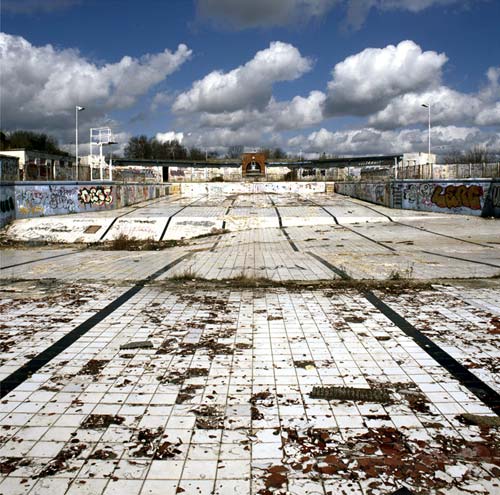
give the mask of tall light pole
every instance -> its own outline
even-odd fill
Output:
[[[76,171],[76,181],[78,181],[78,171],[79,162],[78,141],[78,114],[79,112],[84,110],[84,107],[78,106],[79,105],[75,106],[75,143]]]

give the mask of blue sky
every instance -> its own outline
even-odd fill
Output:
[[[427,150],[427,113],[420,103],[431,102],[434,151],[440,154],[477,145],[500,152],[500,3],[496,0],[457,1],[448,0],[146,0],[2,0],[0,59],[2,66],[1,126],[5,131],[20,128],[48,132],[69,146],[74,142],[74,105],[87,107],[79,116],[83,144],[91,126],[110,125],[122,144],[132,135],[144,134],[164,139],[175,137],[187,145],[220,150],[235,144],[250,146],[279,146],[292,152],[331,153],[346,155]]]

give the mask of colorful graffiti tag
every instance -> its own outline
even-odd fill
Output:
[[[112,190],[111,186],[107,187],[101,186],[96,186],[94,187],[85,187],[80,189],[78,193],[78,199],[82,204],[87,205],[94,205],[99,206],[110,205],[113,201]]]
[[[432,183],[428,183],[420,184],[412,183],[414,184],[405,185],[403,192],[403,198],[410,203],[420,203],[427,206],[433,205],[431,200],[434,188]]]
[[[75,204],[75,200],[76,188],[72,187],[67,187],[49,186],[49,190],[48,203],[49,211],[54,210],[62,210],[71,213],[75,212],[77,209]]]
[[[481,202],[484,192],[482,187],[478,185],[463,185],[457,186],[453,185],[449,185],[444,188],[440,185],[437,185],[434,190],[431,199],[432,203],[436,205],[440,208],[445,208],[449,209],[456,208],[469,208],[473,210],[481,210],[482,207]]]

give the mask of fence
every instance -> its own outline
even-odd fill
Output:
[[[396,172],[393,167],[388,166],[358,169],[360,175],[354,175],[350,173],[354,168],[345,168],[337,169],[336,173],[333,179],[337,182],[346,181],[350,182],[358,180],[363,181],[417,180],[427,180],[484,179],[492,179],[500,177],[500,162],[494,163],[470,164],[429,164],[405,166],[400,165]]]

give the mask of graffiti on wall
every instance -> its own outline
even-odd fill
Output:
[[[405,186],[403,192],[403,199],[409,202],[414,204],[418,203],[427,206],[432,206],[433,203],[431,198],[432,198],[435,187],[433,183],[426,183],[420,184],[414,183]]]
[[[442,183],[434,181],[403,183],[402,208],[430,211],[452,213],[480,214],[484,205],[485,193],[488,187],[488,183],[481,182],[479,183]]]
[[[388,206],[390,205],[390,194],[389,187],[386,183],[356,182],[354,183],[335,183],[335,192],[367,201],[376,204]]]
[[[390,187],[385,186],[389,183],[337,182],[334,186],[335,192],[375,203],[405,209],[457,214],[498,216],[498,209],[500,205],[500,184],[492,183],[490,188],[490,181],[486,180],[476,181],[452,181],[454,182],[428,181],[392,181]]]
[[[14,201],[12,197],[8,197],[10,198],[5,198],[1,200],[0,201],[0,209],[1,213],[8,213],[15,210],[15,206]]]
[[[463,185],[457,186],[453,185],[449,185],[444,188],[440,185],[437,185],[434,190],[431,199],[432,203],[436,205],[440,208],[445,208],[449,209],[456,208],[469,208],[473,210],[482,210],[481,200],[484,192],[482,187],[478,185]]]
[[[29,215],[38,216],[44,214],[47,197],[47,192],[40,188],[32,187],[34,188],[23,188],[16,191],[16,202],[18,206],[18,210],[21,215],[31,216]]]
[[[76,189],[75,187],[64,188],[59,186],[49,186],[49,190],[48,205],[51,210],[63,210],[71,213],[76,211],[75,199]]]
[[[113,200],[112,191],[112,186],[107,187],[103,186],[94,186],[90,187],[82,187],[78,192],[78,199],[82,204],[86,205],[90,205],[103,206],[112,204]]]
[[[15,213],[14,188],[8,186],[0,188],[0,227],[2,227],[9,222],[15,218]]]
[[[48,215],[62,213],[73,213],[79,210],[76,201],[77,188],[74,186],[24,186],[20,188],[16,188],[16,200],[18,211],[22,216],[35,216]]]
[[[500,208],[500,185],[492,185],[491,194],[491,198],[492,204],[494,208]]]

